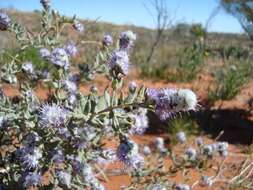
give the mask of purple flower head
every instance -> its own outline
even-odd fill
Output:
[[[117,155],[118,159],[128,166],[129,166],[135,169],[141,169],[144,164],[144,158],[139,154],[138,145],[132,141],[128,139],[124,140],[126,141],[121,142],[118,148],[117,149]]]
[[[112,72],[113,70],[116,74],[120,73],[124,75],[127,75],[129,71],[129,60],[127,52],[119,50],[120,51],[114,51],[111,57],[111,60],[109,62],[109,66]]]
[[[44,59],[49,59],[51,54],[50,51],[46,48],[43,48],[39,49],[39,55]]]
[[[202,146],[204,143],[202,138],[201,137],[197,137],[199,138],[196,138],[195,142],[197,146]]]
[[[39,120],[41,127],[47,127],[51,126],[56,127],[65,126],[63,125],[67,122],[68,116],[68,111],[59,105],[55,104],[49,105],[51,104],[45,104],[41,107],[40,111]]]
[[[187,159],[192,161],[196,159],[197,153],[197,151],[196,150],[192,148],[188,148],[185,152],[185,153],[187,157]]]
[[[7,120],[4,116],[0,116],[0,130],[2,130],[5,126],[7,122]]]
[[[61,82],[66,91],[68,91],[70,93],[76,93],[77,91],[77,87],[76,83],[69,80],[65,80],[61,81]]]
[[[50,0],[40,0],[40,2],[44,8],[44,9],[48,9],[50,6]]]
[[[164,185],[159,184],[156,184],[152,185],[152,186],[150,190],[166,190],[166,187],[162,186]]]
[[[210,177],[206,176],[202,176],[201,179],[201,184],[204,186],[211,187],[213,185],[213,181]]]
[[[11,20],[7,14],[2,12],[0,12],[0,30],[2,30],[3,31],[8,29],[8,28],[11,24]]]
[[[58,127],[57,130],[59,136],[64,139],[69,139],[67,138],[71,137],[71,134],[67,127]]]
[[[42,181],[42,177],[40,173],[34,172],[30,172],[26,174],[25,174],[24,178],[24,182],[23,183],[24,187],[28,188],[33,187],[40,186]]]
[[[25,139],[25,144],[28,145],[33,145],[37,142],[38,142],[40,138],[37,132],[32,132],[28,134]]]
[[[202,154],[206,156],[210,157],[214,154],[215,150],[214,146],[210,145],[207,145],[203,146],[202,150]]]
[[[182,130],[180,133],[179,131],[176,135],[177,140],[181,143],[185,143],[186,141],[186,136],[184,132]]]
[[[84,27],[78,20],[74,20],[73,27],[73,28],[79,32],[83,32],[84,31]]]
[[[147,112],[147,110],[142,108],[138,108],[140,109],[135,113],[131,114],[130,116],[134,121],[134,125],[133,123],[129,131],[130,134],[136,134],[140,135],[144,133],[149,126],[148,122],[148,118],[146,114]]]
[[[157,149],[160,153],[165,153],[167,150],[164,145],[164,139],[160,137],[157,137],[155,140],[155,145]]]
[[[196,96],[191,90],[185,89],[176,90],[174,89],[173,89],[166,88],[157,90],[153,89],[148,89],[146,93],[147,95],[147,100],[152,101],[155,105],[155,111],[161,120],[165,120],[169,118],[178,112],[183,111],[188,111],[194,109],[197,105],[197,100]]]
[[[147,156],[151,154],[151,150],[149,146],[144,146],[143,149],[143,153],[146,157]]]
[[[69,56],[76,56],[78,54],[78,50],[74,43],[75,42],[67,42],[69,43],[65,44],[63,48]]]
[[[23,64],[22,63],[22,67],[23,71],[24,71],[28,74],[34,74],[34,68],[32,63],[31,62],[27,62]]]
[[[76,94],[72,93],[68,96],[68,101],[71,105],[75,105],[76,101],[77,103],[77,98]]]
[[[57,170],[56,173],[56,175],[60,183],[67,186],[69,188],[70,188],[72,176],[68,173],[64,171],[60,170]]]
[[[104,34],[103,41],[103,45],[105,46],[109,46],[113,44],[113,39],[111,35],[107,34],[105,36]]]
[[[188,185],[184,184],[180,184],[176,185],[176,188],[174,189],[179,190],[190,190],[190,187]]]
[[[56,164],[60,164],[64,162],[65,158],[62,150],[61,149],[57,149],[53,151],[52,161]]]
[[[26,171],[27,170],[34,169],[38,167],[39,163],[39,159],[42,158],[42,155],[39,149],[34,149],[32,152],[22,155],[21,158],[22,165]]]
[[[69,73],[68,79],[69,81],[76,82],[80,80],[80,75],[76,73],[73,74],[72,72],[70,75]]]
[[[126,50],[132,47],[134,42],[136,39],[136,34],[135,34],[131,31],[124,31],[126,32],[122,32],[120,35],[119,41],[119,45],[121,50]]]
[[[50,61],[54,64],[58,66],[63,67],[66,71],[69,67],[69,58],[67,53],[66,52],[63,48],[55,48],[52,52],[50,57]]]
[[[132,80],[129,84],[129,90],[132,94],[133,93],[135,92],[137,88],[137,84],[133,81]]]

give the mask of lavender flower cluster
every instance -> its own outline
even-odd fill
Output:
[[[180,90],[165,88],[167,89],[148,89],[147,92],[147,96],[150,101],[154,102],[155,106],[155,111],[161,120],[165,120],[172,117],[172,116],[181,111],[186,111],[195,110],[197,106],[197,98],[195,94],[195,93],[188,89],[178,89]]]

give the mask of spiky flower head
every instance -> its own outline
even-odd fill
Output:
[[[61,149],[57,149],[53,151],[52,161],[56,164],[60,164],[64,162],[65,158],[62,150]]]
[[[122,32],[120,35],[119,41],[119,45],[121,50],[126,50],[132,47],[134,42],[136,39],[136,34],[135,34],[131,31],[124,31],[126,32]]]
[[[58,170],[57,172],[56,170],[56,175],[60,183],[67,186],[69,189],[71,185],[71,182],[72,176],[68,173],[64,171],[60,170]]]
[[[26,173],[24,177],[24,179],[23,186],[28,189],[29,188],[33,187],[40,186],[42,181],[42,177],[40,173],[34,172],[28,172],[30,173]]]
[[[136,143],[129,139],[125,139],[125,140],[121,142],[117,149],[117,155],[118,159],[128,166],[129,166],[137,170],[142,168],[142,167],[144,164],[144,159],[139,153],[138,146]]]
[[[151,186],[150,190],[166,190],[166,187],[160,184],[155,184]]]
[[[107,34],[105,36],[104,34],[103,41],[103,45],[105,46],[109,46],[113,44],[113,39],[111,35]]]
[[[157,149],[160,153],[165,153],[167,150],[164,145],[164,139],[161,137],[157,137],[155,140],[155,145]]]
[[[47,127],[51,126],[56,127],[64,126],[65,122],[66,123],[68,116],[68,112],[66,109],[59,105],[55,104],[45,104],[41,107],[40,111],[39,120],[41,127]]]
[[[204,145],[202,149],[202,154],[208,157],[214,156],[213,155],[215,152],[215,147],[211,145]]]
[[[146,157],[147,156],[151,154],[151,150],[149,146],[147,146],[147,145],[143,147],[143,153]]]
[[[21,160],[23,168],[26,170],[34,169],[38,167],[39,163],[39,159],[43,158],[42,157],[42,154],[40,150],[36,148],[33,151],[28,153],[21,156]]]
[[[190,161],[196,160],[197,154],[197,153],[196,149],[192,148],[188,148],[185,152],[186,155],[188,160],[192,160]]]
[[[176,188],[174,189],[179,190],[190,190],[190,187],[188,185],[184,184],[180,184],[176,185]]]
[[[46,48],[40,48],[39,51],[39,55],[44,59],[49,59],[51,54],[49,50]]]
[[[127,75],[129,71],[129,60],[128,55],[126,51],[118,50],[120,51],[114,51],[109,62],[109,66],[111,71],[115,72],[117,74],[122,73],[120,74]]]
[[[76,83],[69,80],[62,80],[61,82],[65,90],[70,93],[76,93],[77,91],[77,87]]]
[[[50,0],[40,0],[40,2],[42,5],[44,9],[48,9],[50,6]]]
[[[22,66],[23,71],[24,71],[28,74],[34,74],[34,68],[32,63],[30,62],[25,62],[27,63],[23,63]]]
[[[201,184],[204,186],[211,187],[213,185],[213,181],[210,177],[206,176],[202,176],[201,179]]]
[[[132,80],[129,84],[129,88],[128,86],[130,92],[133,93],[135,92],[137,88],[137,84],[133,81]]]
[[[73,28],[79,32],[83,32],[84,31],[84,27],[78,20],[74,20],[73,24]]]
[[[186,141],[186,136],[184,132],[182,131],[181,131],[177,133],[176,136],[177,140],[181,143],[185,143]]]
[[[135,134],[140,135],[144,133],[149,126],[148,119],[147,114],[146,116],[147,110],[142,108],[141,108],[140,107],[138,111],[135,111],[138,113],[134,113],[130,114],[130,116],[132,119],[134,123],[132,125],[129,131],[130,134]]]
[[[63,48],[55,48],[52,52],[50,57],[50,61],[54,64],[58,66],[63,67],[66,71],[69,67],[69,58],[67,53],[66,52]]]
[[[197,105],[197,100],[196,96],[191,90],[185,89],[175,90],[177,89],[162,88],[164,89],[148,89],[146,93],[147,97],[147,101],[152,101],[155,105],[155,111],[161,120],[165,120],[169,118],[175,114],[182,111],[187,111],[195,109]]]
[[[11,24],[11,20],[7,14],[2,12],[0,12],[0,30],[4,31],[8,29],[8,28]]]
[[[76,56],[78,54],[78,50],[75,44],[73,44],[75,43],[71,41],[67,43],[66,43],[63,48],[69,56]]]
[[[195,139],[195,142],[197,146],[202,146],[204,143],[202,138],[200,137],[199,137]]]

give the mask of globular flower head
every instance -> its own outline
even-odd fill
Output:
[[[58,127],[62,126],[66,123],[68,116],[68,111],[59,105],[55,104],[45,104],[41,107],[40,111],[39,120],[41,127],[50,127],[48,126]]]
[[[83,32],[84,31],[84,27],[78,20],[74,20],[73,24],[73,28],[79,32]]]
[[[63,48],[55,48],[52,52],[50,57],[50,61],[54,64],[58,66],[63,67],[66,71],[69,67],[69,58],[67,53],[66,52]]]
[[[104,34],[103,41],[103,45],[105,46],[109,46],[113,44],[113,39],[111,35],[107,34],[105,36]]]
[[[24,71],[28,74],[34,74],[34,68],[32,63],[31,62],[27,62],[23,64],[22,63],[22,67],[23,71]]]
[[[221,156],[223,157],[227,157],[228,153],[228,143],[226,142],[218,142],[216,145],[216,149]]]
[[[34,172],[28,172],[30,173],[26,173],[24,177],[24,179],[23,186],[28,189],[29,188],[33,187],[40,186],[42,181],[42,177],[40,173]]]
[[[48,9],[50,6],[50,0],[40,0],[40,2],[44,8],[44,9]]]
[[[57,149],[53,151],[52,161],[56,164],[60,164],[64,162],[65,158],[62,150],[61,149]]]
[[[124,31],[126,32],[122,32],[120,35],[119,42],[120,49],[124,49],[124,50],[128,49],[132,47],[134,42],[136,39],[136,34],[135,34],[131,31]]]
[[[34,145],[35,143],[39,141],[40,138],[37,132],[31,132],[26,136],[25,140],[25,144],[31,146],[29,145]]]
[[[39,149],[34,149],[32,152],[28,153],[25,154],[21,156],[21,159],[22,165],[26,171],[27,170],[34,169],[38,167],[39,163],[39,159],[42,158],[42,154]]]
[[[56,171],[56,176],[57,176],[60,183],[67,186],[69,188],[70,188],[72,176],[68,173],[64,171],[60,170]]]
[[[78,54],[78,50],[74,43],[75,42],[67,42],[69,43],[65,44],[63,48],[69,56],[76,56]]]
[[[150,150],[149,146],[144,146],[143,149],[143,153],[146,157],[147,156],[151,154],[151,148]]]
[[[185,152],[185,153],[187,157],[187,159],[192,161],[196,159],[197,153],[197,151],[193,148],[188,148]]]
[[[192,91],[188,89],[181,89],[179,90],[178,91],[178,97],[182,99],[181,100],[180,102],[179,100],[178,109],[182,110],[186,110],[186,111],[190,110],[194,110],[196,108],[197,104],[197,99],[196,94]]]
[[[180,133],[179,131],[176,135],[177,140],[181,143],[185,143],[186,141],[186,136],[184,132],[182,130]]]
[[[185,89],[178,90],[174,89],[165,88],[163,89],[148,89],[146,93],[147,97],[147,100],[150,101],[155,104],[155,111],[161,120],[165,120],[169,118],[175,114],[181,111],[188,111],[194,109],[197,105],[197,101],[196,96],[191,90]]]
[[[202,146],[204,143],[202,138],[200,137],[199,137],[195,139],[195,142],[197,146]]]
[[[70,93],[76,93],[77,91],[77,87],[76,83],[69,80],[62,80],[61,82],[66,91],[68,91]]]
[[[211,187],[213,185],[213,181],[210,177],[206,176],[202,176],[201,179],[201,184],[204,186]]]
[[[119,50],[120,51],[114,51],[109,62],[109,66],[111,71],[115,72],[116,74],[120,73],[124,75],[127,75],[129,71],[129,60],[127,52]]]
[[[155,184],[151,186],[150,190],[166,190],[166,187],[160,184]]]
[[[51,55],[50,51],[46,48],[42,48],[40,49],[39,50],[39,55],[44,59],[49,59],[50,55]]]
[[[147,112],[147,110],[142,108],[139,108],[139,110],[142,110],[132,114],[130,116],[134,121],[134,122],[131,127],[129,131],[130,134],[133,134],[142,135],[146,130],[149,126],[148,122],[148,118],[146,114]]]
[[[134,142],[132,140],[126,139],[124,141],[120,143],[119,147],[117,149],[117,155],[118,159],[128,166],[129,166],[135,169],[139,169],[143,166],[144,162],[144,158],[143,157],[139,155],[138,145]]]
[[[0,130],[1,130],[5,127],[7,122],[8,122],[8,119],[6,117],[2,116],[0,116]]]
[[[132,80],[129,84],[129,90],[132,94],[133,93],[135,92],[137,88],[137,84],[133,81]]]
[[[178,190],[190,190],[190,187],[188,185],[184,184],[180,184],[176,185],[175,189]]]
[[[202,154],[209,157],[213,156],[213,155],[215,151],[215,150],[214,146],[210,145],[204,145],[202,149]]]
[[[7,30],[11,23],[11,20],[8,15],[2,12],[0,12],[0,30],[5,31],[3,30]]]

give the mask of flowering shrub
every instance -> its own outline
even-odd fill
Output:
[[[129,85],[128,95],[124,95],[122,91],[124,78],[129,72],[130,67],[129,58],[129,51],[134,44],[136,36],[132,31],[123,32],[118,39],[118,48],[111,52],[109,47],[114,43],[111,36],[107,34],[101,42],[102,47],[93,64],[86,65],[79,71],[72,62],[72,57],[77,55],[78,50],[73,41],[62,44],[61,33],[66,25],[70,25],[78,32],[84,32],[84,26],[74,17],[70,19],[60,15],[57,11],[51,9],[50,0],[40,0],[43,7],[41,14],[41,31],[35,34],[12,20],[4,13],[0,13],[0,29],[9,31],[15,34],[20,46],[21,51],[25,51],[35,47],[46,66],[46,70],[42,70],[31,62],[22,63],[19,59],[19,54],[12,56],[12,61],[4,65],[1,70],[1,80],[13,84],[18,83],[20,96],[15,98],[6,97],[1,90],[0,113],[0,138],[1,142],[0,173],[0,189],[30,188],[49,189],[86,189],[103,190],[103,186],[97,176],[105,172],[99,166],[118,160],[124,163],[126,170],[131,172],[133,179],[139,179],[148,177],[151,183],[143,183],[146,189],[163,189],[174,188],[179,190],[191,188],[185,184],[176,184],[163,178],[167,173],[162,171],[159,180],[153,173],[160,170],[161,164],[156,168],[148,170],[145,160],[145,156],[149,156],[153,150],[146,146],[142,149],[138,144],[131,139],[131,134],[143,134],[148,127],[147,110],[155,112],[163,121],[180,112],[186,112],[197,108],[197,97],[190,89],[148,89],[143,86],[139,88],[133,81]],[[157,138],[155,143],[160,159],[169,155],[175,163],[175,171],[186,165],[194,167],[218,153],[223,156],[227,157],[227,144],[199,145],[199,149],[190,148],[186,150],[185,155],[178,160],[166,147],[162,138]],[[106,74],[109,85],[101,94],[94,85],[88,94],[82,94],[79,90],[80,81],[93,80],[98,73]],[[50,96],[44,101],[40,101],[33,91],[40,82],[46,85],[52,90]],[[109,149],[104,146],[104,140],[110,136],[119,141],[119,145],[116,150]],[[139,185],[143,185],[133,180],[132,184],[124,189],[139,189]],[[183,144],[186,140],[186,136],[181,132],[178,136],[178,140]],[[203,177],[203,181],[208,185],[212,183],[208,177]]]

